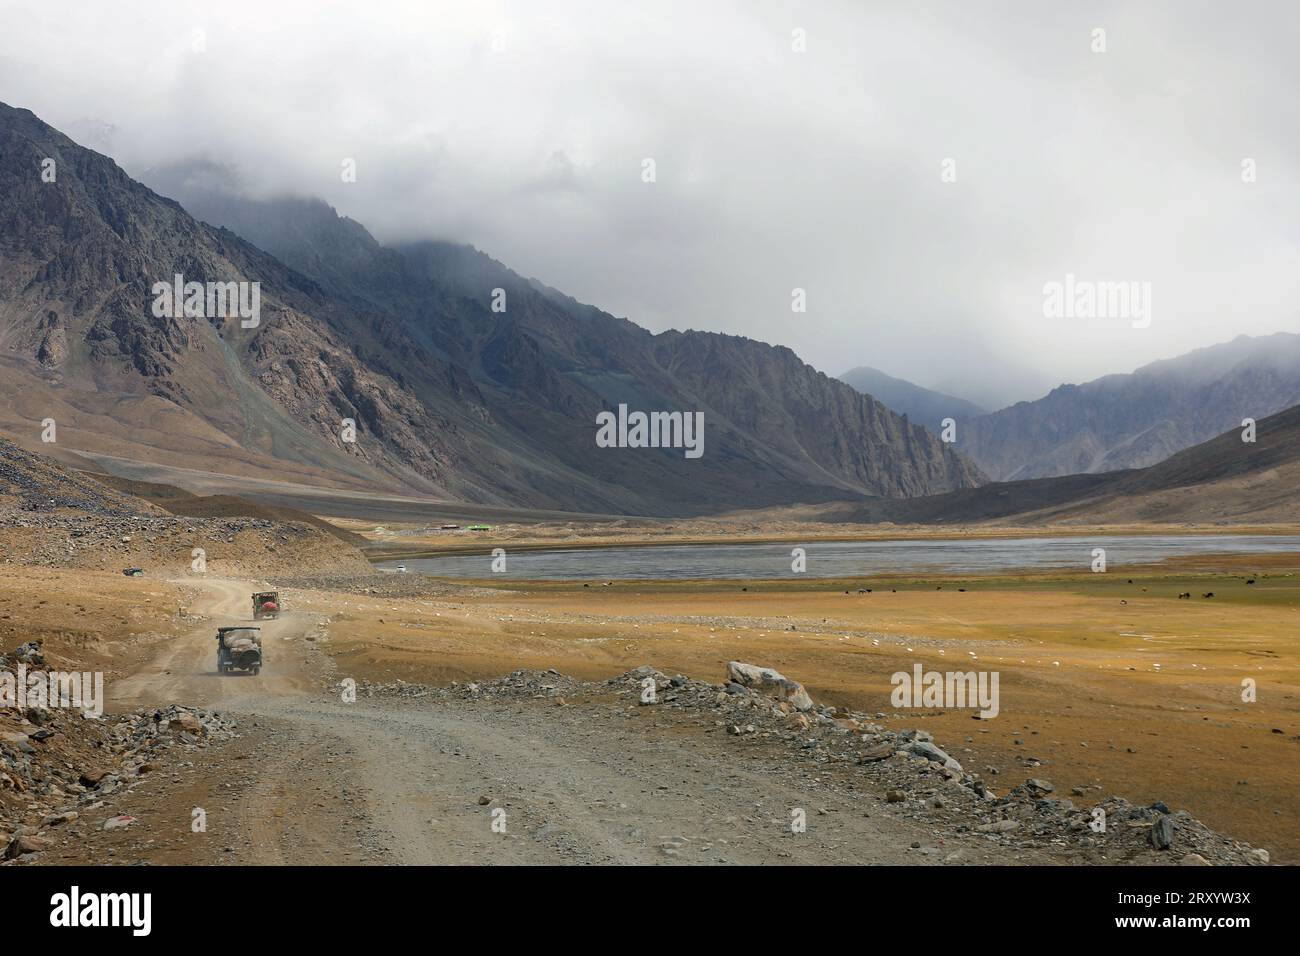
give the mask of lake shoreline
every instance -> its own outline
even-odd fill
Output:
[[[796,581],[841,582],[850,587],[910,580],[964,580],[1006,577],[1066,577],[1083,571],[1127,576],[1166,569],[1187,572],[1233,565],[1246,576],[1279,566],[1292,568],[1300,557],[1300,535],[1282,536],[1275,547],[1258,548],[1259,536],[1221,535],[1211,542],[1203,535],[1128,536],[1112,536],[898,540],[810,541],[781,554],[789,542],[738,542],[616,547],[479,548],[472,551],[442,552],[427,557],[389,558],[375,566],[382,572],[404,570],[445,580],[568,582],[640,581],[725,582]]]
[[[1300,526],[1210,526],[1176,527],[1149,525],[1108,526],[1027,528],[1019,527],[940,528],[891,527],[869,532],[822,531],[811,527],[804,533],[789,531],[753,534],[670,534],[659,537],[635,535],[587,540],[579,534],[554,538],[516,538],[483,535],[466,541],[458,531],[456,540],[434,543],[425,537],[408,545],[391,539],[373,539],[361,549],[371,564],[463,554],[489,553],[497,546],[515,552],[562,551],[714,545],[757,545],[907,541],[955,541],[973,539],[995,539],[1073,537],[1163,537],[1244,536],[1277,537],[1300,535]]]

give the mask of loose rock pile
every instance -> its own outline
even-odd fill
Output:
[[[97,515],[122,517],[140,513],[161,512],[153,506],[104,485],[87,475],[64,467],[49,459],[28,452],[6,439],[0,439],[0,510],[16,509],[30,512],[51,513],[63,510],[75,510]]]
[[[545,671],[518,670],[509,675],[489,681],[477,682],[455,682],[445,687],[433,687],[429,685],[399,681],[378,684],[365,682],[358,686],[358,695],[373,698],[433,699],[438,701],[511,699],[551,697],[561,697],[591,686],[552,669]]]
[[[68,836],[76,836],[82,827],[115,828],[130,825],[131,818],[115,817],[108,808],[116,795],[136,786],[149,774],[167,771],[169,765],[198,749],[237,736],[235,722],[215,712],[172,705],[166,708],[98,718],[84,717],[79,711],[52,709],[0,710],[0,856],[5,861],[30,861]]]
[[[763,771],[806,777],[810,767],[820,772],[839,769],[882,794],[891,812],[924,823],[937,833],[967,833],[1007,848],[1060,848],[1082,863],[1128,863],[1202,865],[1256,865],[1269,862],[1268,852],[1211,830],[1184,811],[1173,812],[1161,802],[1138,807],[1119,797],[1100,797],[1081,806],[1057,795],[1051,781],[1033,777],[1001,794],[938,745],[926,730],[886,727],[895,717],[881,713],[870,715],[814,704],[800,685],[769,669],[731,662],[725,682],[717,684],[666,675],[646,665],[604,682],[582,682],[558,673],[521,670],[492,681],[458,683],[439,688],[401,682],[361,685],[362,695],[443,702],[550,699],[562,705],[610,697],[631,707],[658,706],[724,731],[739,746],[752,747],[755,762],[766,761]],[[654,681],[655,694],[647,701],[647,679]]]

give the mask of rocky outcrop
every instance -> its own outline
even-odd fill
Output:
[[[729,683],[754,690],[781,701],[787,702],[798,711],[807,711],[812,709],[813,701],[802,685],[785,677],[773,669],[735,661],[730,661],[727,666]]]

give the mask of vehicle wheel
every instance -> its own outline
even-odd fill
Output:
[[[259,665],[252,668],[252,673],[255,677],[260,674],[261,667]]]

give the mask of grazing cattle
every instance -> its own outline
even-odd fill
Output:
[[[1214,592],[1206,592],[1203,594],[1203,598],[1211,598],[1215,597]]]

